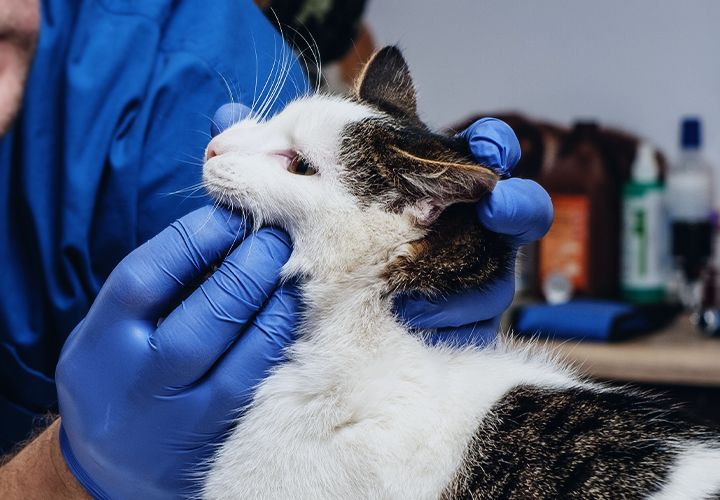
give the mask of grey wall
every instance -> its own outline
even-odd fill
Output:
[[[477,110],[520,110],[533,116],[568,123],[578,118],[594,117],[606,124],[620,127],[648,138],[673,158],[677,152],[677,127],[681,116],[692,113],[702,116],[707,156],[720,173],[720,0],[451,0],[371,0],[366,18],[379,44],[400,43],[415,74],[420,93],[420,108],[425,119],[435,125],[449,124]]]

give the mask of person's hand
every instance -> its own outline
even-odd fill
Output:
[[[283,349],[294,337],[298,299],[296,288],[288,284],[279,288],[279,271],[292,252],[288,237],[276,229],[265,229],[245,238],[243,221],[225,212],[207,207],[188,214],[126,257],[111,274],[84,320],[74,330],[63,347],[56,374],[61,421],[60,444],[66,462],[81,484],[96,498],[175,498],[198,493],[192,489],[209,459],[242,410],[251,400],[254,388],[283,357]],[[190,288],[210,272],[214,262],[220,266],[196,291]]]
[[[514,265],[511,270],[501,279],[484,289],[432,300],[414,295],[400,296],[395,305],[397,313],[413,328],[433,331],[428,340],[431,344],[444,343],[455,345],[481,344],[489,342],[496,337],[502,313],[510,306],[515,292]],[[534,181],[516,178],[509,178],[498,182],[494,190],[476,205],[479,220],[486,228],[508,236],[514,249],[541,238],[548,230],[552,222],[553,214],[552,203],[546,191]],[[520,158],[520,148],[518,140],[511,128],[502,121],[492,118],[485,118],[475,122],[460,134],[469,142],[470,148],[477,161],[491,168],[503,177],[508,177]]]
[[[468,141],[471,150],[477,161],[489,167],[506,179],[498,182],[493,192],[476,204],[479,221],[488,229],[508,236],[515,250],[521,246],[541,238],[547,231],[552,223],[553,211],[550,197],[543,188],[532,180],[508,178],[520,158],[520,146],[516,135],[506,123],[494,118],[485,118],[475,122],[460,135]],[[414,329],[433,332],[428,338],[429,343],[446,343],[456,345],[479,344],[486,343],[496,337],[502,313],[509,307],[515,293],[514,265],[504,277],[485,289],[432,300],[414,295],[403,295],[396,300],[395,309],[404,322]],[[246,116],[250,109],[240,103],[230,103],[223,106],[214,114],[212,132],[213,136]]]

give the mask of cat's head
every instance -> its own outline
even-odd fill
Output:
[[[277,225],[290,233],[295,248],[286,273],[311,275],[369,273],[382,277],[392,291],[416,290],[427,293],[444,293],[488,283],[506,267],[508,250],[502,238],[481,228],[469,203],[477,201],[495,186],[497,174],[474,161],[464,140],[432,133],[421,121],[416,110],[416,94],[408,67],[397,47],[386,47],[376,54],[359,77],[353,97],[347,98],[315,95],[298,99],[266,122],[248,118],[232,126],[209,142],[203,176],[207,191],[221,203],[244,211],[257,224]]]

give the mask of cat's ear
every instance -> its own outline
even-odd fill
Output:
[[[356,82],[355,91],[357,97],[361,100],[374,105],[391,115],[400,116],[417,120],[416,93],[409,68],[400,50],[394,46],[388,46],[377,52],[366,65]]]
[[[498,176],[493,170],[476,163],[457,161],[453,159],[436,159],[424,158],[398,148],[391,148],[406,161],[407,168],[403,168],[399,173],[403,180],[418,196],[409,208],[418,223],[423,226],[428,226],[435,222],[442,212],[451,205],[458,203],[476,202],[493,190],[498,180]]]

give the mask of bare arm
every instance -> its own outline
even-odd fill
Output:
[[[60,419],[56,419],[51,425],[10,460],[0,468],[0,490],[3,499],[12,500],[18,499],[28,500],[53,498],[58,500],[75,499],[87,499],[91,498],[77,481],[66,465],[60,449],[59,440]]]

